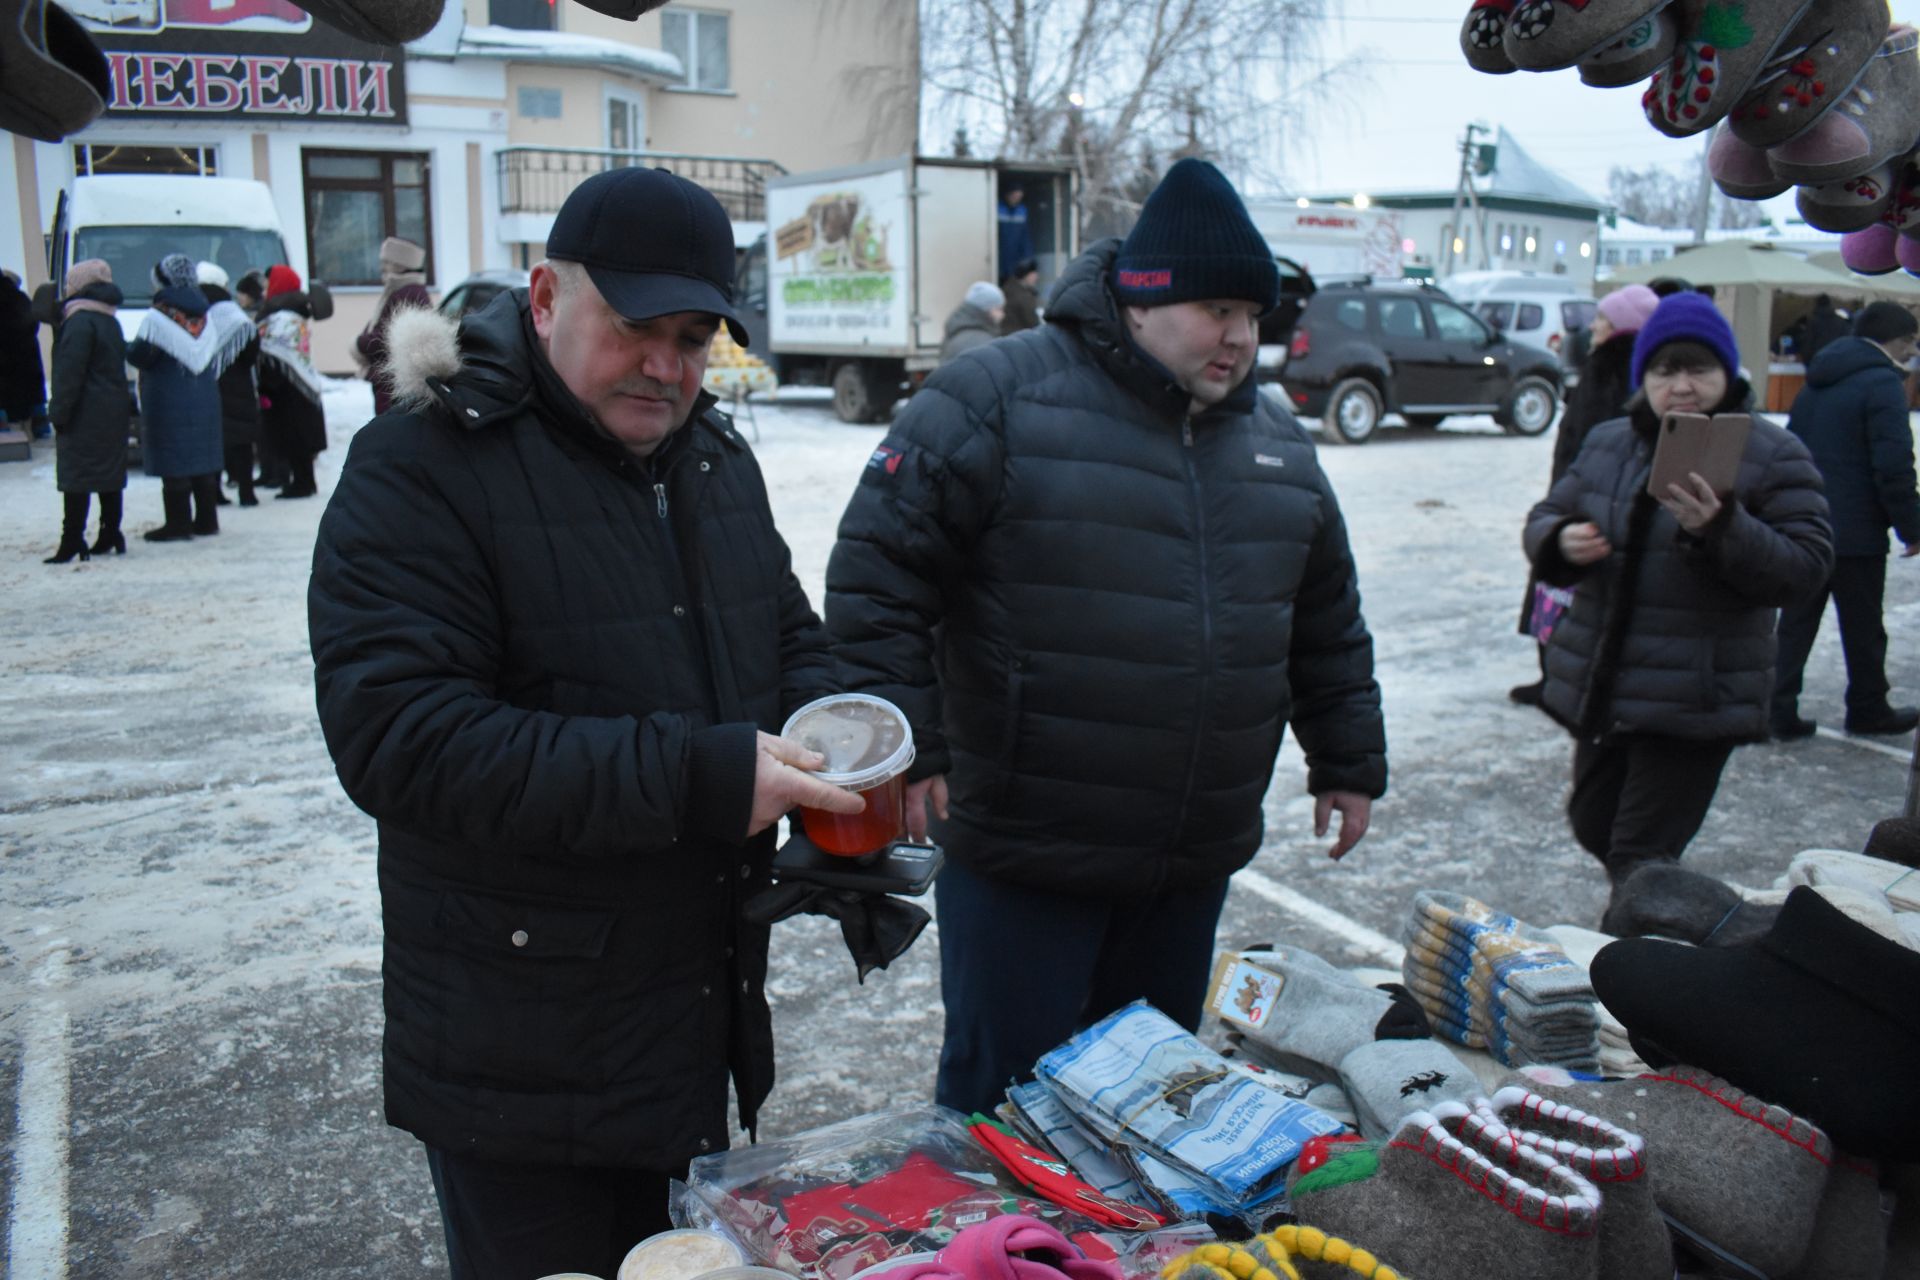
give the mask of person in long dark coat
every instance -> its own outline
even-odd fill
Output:
[[[56,484],[63,497],[63,527],[58,551],[45,563],[62,564],[94,554],[124,554],[127,545],[120,529],[126,480],[127,445],[132,404],[125,373],[125,342],[115,314],[123,295],[112,281],[109,263],[96,258],[73,264],[65,278],[63,318],[55,338],[50,412],[57,435]],[[91,548],[85,543],[84,532],[92,496],[98,495],[100,511],[99,533]]]
[[[398,237],[389,237],[382,244],[380,258],[383,292],[375,317],[356,339],[353,351],[372,387],[376,416],[388,412],[393,404],[392,378],[388,369],[388,328],[395,312],[406,307],[431,308],[433,304],[423,272],[427,254],[422,246]]]
[[[148,541],[172,541],[219,533],[217,501],[220,471],[224,462],[218,379],[230,362],[246,347],[251,329],[238,309],[216,315],[198,286],[192,261],[177,253],[167,255],[154,269],[154,303],[127,351],[127,361],[141,371],[139,392],[143,427],[142,462],[147,473],[162,478],[166,518],[162,526],[143,535]]]
[[[1550,488],[1567,473],[1592,427],[1624,415],[1634,390],[1631,374],[1631,359],[1637,334],[1659,303],[1659,296],[1646,286],[1633,284],[1609,293],[1600,303],[1590,329],[1588,354],[1583,362],[1581,379],[1568,400],[1557,429],[1551,468]],[[1509,689],[1509,699],[1523,705],[1538,705],[1544,686],[1545,645],[1536,635],[1542,679]],[[1530,572],[1519,623],[1520,634],[1535,635],[1534,616],[1538,575]]]
[[[32,314],[30,297],[22,290],[19,278],[10,272],[0,272],[0,421],[18,427],[30,435],[45,436],[46,396],[44,369],[37,333],[38,323]]]
[[[1038,327],[1041,321],[1038,287],[1040,278],[1038,266],[1033,259],[1026,259],[1015,265],[1012,272],[1000,285],[1005,298],[1005,307],[1001,333],[1010,334]]]
[[[254,489],[254,449],[260,433],[260,409],[256,370],[261,346],[251,320],[245,320],[249,336],[246,344],[219,378],[224,464],[229,479],[238,489],[240,507],[251,507],[259,504]],[[212,311],[224,307],[240,308],[227,288],[228,274],[214,262],[200,262],[195,272]],[[228,503],[223,494],[216,499],[221,506]]]
[[[309,358],[312,307],[296,270],[283,264],[268,270],[266,297],[258,313],[262,358],[258,373],[263,404],[262,426],[266,436],[287,462],[291,479],[276,497],[286,499],[311,497],[318,493],[313,460],[327,445],[321,381]]]

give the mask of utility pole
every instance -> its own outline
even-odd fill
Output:
[[[1694,244],[1706,244],[1713,188],[1708,159],[1713,139],[1719,130],[1727,126],[1722,122],[1706,132],[1704,150],[1701,159],[1693,222]]]
[[[1485,127],[1475,122],[1468,122],[1461,145],[1461,160],[1450,220],[1451,234],[1442,246],[1440,275],[1444,278],[1460,266],[1456,261],[1455,244],[1464,238],[1463,218],[1469,208],[1474,212],[1474,231],[1482,270],[1490,266],[1486,241],[1485,210],[1480,206],[1472,180],[1477,152],[1475,142],[1476,134],[1487,131]]]

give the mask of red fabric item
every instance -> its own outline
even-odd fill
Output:
[[[1034,1146],[1010,1130],[978,1112],[971,1118],[970,1131],[1008,1170],[1017,1181],[1052,1202],[1076,1210],[1103,1225],[1142,1231],[1164,1225],[1166,1220],[1158,1213],[1106,1195],[1077,1176],[1071,1167],[1057,1157]]]
[[[266,297],[271,298],[281,294],[299,291],[303,286],[299,273],[289,265],[279,264],[269,268],[266,281]]]

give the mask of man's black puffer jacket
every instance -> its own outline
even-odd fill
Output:
[[[950,856],[983,874],[1029,885],[1092,894],[1136,894],[1221,880],[1251,860],[1264,835],[1263,801],[1286,724],[1292,721],[1308,757],[1310,790],[1382,794],[1386,781],[1384,729],[1345,526],[1305,431],[1247,381],[1224,403],[1188,422],[1188,394],[1128,339],[1105,282],[1119,242],[1104,242],[1081,257],[1054,288],[1045,324],[967,354],[929,378],[870,461],[841,525],[828,573],[828,619],[846,680],[899,702],[915,726],[918,776],[950,771],[954,820],[941,832]]]
[[[748,1126],[773,1081],[770,1021],[763,993],[769,931],[742,922],[739,904],[767,882],[771,835],[747,842],[758,728],[777,732],[792,708],[833,688],[826,636],[790,569],[754,458],[723,416],[701,410],[645,464],[596,431],[532,343],[523,289],[466,318],[461,365],[425,378],[394,351],[397,381],[426,385],[426,404],[393,410],[359,431],[319,532],[309,599],[320,721],[347,795],[378,820],[385,941],[387,1118],[433,1145],[491,1160],[669,1169],[725,1143],[729,1066]]]

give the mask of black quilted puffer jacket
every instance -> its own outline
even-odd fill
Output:
[[[1105,281],[1119,242],[1106,241],[1076,260],[1053,290],[1044,325],[968,353],[930,377],[871,458],[842,521],[828,570],[827,615],[845,680],[898,701],[915,725],[918,776],[949,772],[954,818],[940,833],[950,856],[987,875],[1040,887],[1116,896],[1220,880],[1247,863],[1263,841],[1263,800],[1289,722],[1307,754],[1310,790],[1382,794],[1386,784],[1384,721],[1346,531],[1336,500],[1304,430],[1248,380],[1225,402],[1189,420],[1187,394],[1127,337]]]
[[[1821,479],[1804,444],[1780,427],[1756,415],[1732,496],[1719,520],[1698,536],[1690,535],[1646,493],[1658,421],[1643,402],[1631,416],[1595,426],[1570,469],[1528,516],[1523,543],[1538,575],[1550,584],[1574,587],[1573,602],[1552,633],[1545,655],[1544,710],[1576,734],[1595,740],[1619,734],[1651,734],[1692,740],[1746,742],[1765,739],[1772,686],[1778,609],[1820,588],[1832,568],[1832,539]],[[1570,565],[1559,552],[1558,532],[1570,523],[1591,521],[1614,547],[1609,558],[1583,568]],[[1717,411],[1745,411],[1747,390],[1740,382]]]

